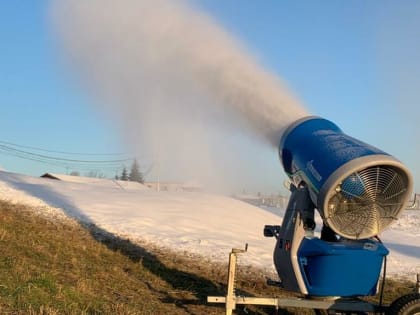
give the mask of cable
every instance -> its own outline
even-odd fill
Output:
[[[29,149],[46,152],[52,153],[65,154],[70,155],[99,156],[113,156],[128,155],[125,153],[82,153],[76,152],[58,151],[45,149],[37,147],[21,145],[5,141],[0,141],[0,143],[11,146]]]
[[[383,273],[383,277],[381,287],[380,296],[379,305],[382,306],[383,302],[383,294],[385,285],[386,277],[387,262],[387,258],[385,255],[384,260]]]
[[[22,159],[36,162],[66,169],[75,169],[79,171],[109,171],[115,172],[122,168],[125,163],[123,163],[131,159],[118,160],[94,161],[90,160],[88,161],[82,160],[68,159],[64,159],[41,155],[33,154],[29,152],[21,150],[18,150],[0,145],[0,154],[6,155]]]
[[[123,166],[120,164],[112,164],[106,165],[102,164],[99,166],[90,164],[70,163],[58,161],[53,161],[24,155],[16,152],[11,152],[3,151],[2,152],[0,148],[0,154],[2,154],[19,158],[32,161],[54,166],[58,167],[67,168],[65,169],[71,168],[81,170],[104,170],[115,171],[121,168]]]
[[[31,146],[26,146],[4,141],[0,141],[0,154],[6,155],[57,167],[61,167],[67,169],[74,169],[78,171],[95,171],[116,172],[123,168],[125,164],[136,159],[135,157],[116,159],[80,159],[70,158],[63,156],[59,156],[47,154],[39,154],[30,150],[36,150],[44,152],[61,154],[85,156],[123,156],[123,153],[96,154],[94,153],[80,153],[49,150]],[[146,172],[150,172],[154,165],[151,165]]]
[[[385,254],[383,264],[383,273],[381,286],[380,291],[379,302],[379,306],[382,307],[383,303],[383,296],[386,279],[387,263],[387,257]],[[381,238],[380,240],[379,236],[376,236],[376,238],[379,242],[379,243],[383,244]]]
[[[26,151],[13,148],[9,146],[4,145],[0,145],[0,149],[17,152],[20,153],[41,158],[52,160],[64,161],[78,163],[120,163],[129,161],[133,160],[131,158],[129,159],[107,160],[80,160],[63,158],[59,157],[49,156],[41,154],[34,153]]]

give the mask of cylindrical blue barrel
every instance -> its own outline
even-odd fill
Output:
[[[388,155],[388,154],[372,146],[345,134],[337,125],[330,121],[319,117],[311,116],[297,121],[287,128],[282,137],[279,148],[279,154],[285,171],[289,177],[300,176],[308,183],[315,192],[319,192],[326,181],[335,171],[348,162],[360,157],[371,155]]]
[[[290,125],[283,134],[279,146],[279,155],[285,171],[296,185],[303,182],[308,186],[311,198],[323,218],[325,223],[342,236],[352,239],[366,238],[376,235],[393,222],[404,208],[412,190],[412,178],[406,167],[398,160],[374,146],[367,144],[344,133],[337,125],[326,119],[311,116],[303,118]]]

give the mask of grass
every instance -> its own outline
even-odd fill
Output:
[[[87,226],[71,221],[66,222],[48,219],[35,214],[31,209],[24,206],[0,202],[0,314],[198,314],[224,314],[223,305],[210,305],[205,302],[208,295],[226,295],[227,265],[217,264],[204,259],[149,246],[135,244],[128,240],[119,238],[95,226]],[[263,273],[257,269],[240,267],[238,271],[238,291],[242,294],[250,296],[273,296],[289,295],[278,289],[266,286]],[[390,302],[398,296],[413,289],[413,283],[391,281],[385,292],[385,302]],[[238,309],[237,314],[272,314],[273,309],[251,307]],[[305,313],[301,310],[280,310],[280,314]]]

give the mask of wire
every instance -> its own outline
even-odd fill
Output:
[[[123,167],[125,163],[134,160],[134,158],[112,159],[80,159],[70,158],[46,154],[41,154],[28,150],[19,149],[16,147],[42,151],[45,152],[53,152],[62,154],[83,155],[85,154],[70,152],[48,150],[34,147],[17,145],[9,142],[0,141],[0,154],[6,155],[23,159],[57,167],[61,167],[67,169],[106,171],[117,171]],[[85,155],[98,156],[104,156],[107,154],[89,154],[91,153]],[[109,156],[114,156],[114,154],[109,154]],[[4,144],[8,143],[8,145]]]
[[[379,301],[379,306],[382,307],[383,303],[383,296],[386,279],[387,265],[387,257],[385,254],[383,264],[383,273],[381,286],[380,290]],[[374,237],[379,241],[379,243],[383,244],[382,240],[379,237],[379,236]]]
[[[69,162],[82,163],[118,163],[130,161],[133,159],[128,159],[108,160],[80,160],[63,158],[59,157],[49,156],[41,154],[34,153],[10,147],[11,146],[0,145],[0,149],[2,149],[10,151],[14,151],[20,153],[42,158],[53,160],[65,161]]]
[[[383,274],[383,279],[382,279],[380,295],[379,305],[382,306],[383,302],[383,296],[385,284],[386,278],[387,261],[387,257],[385,255],[384,259]]]
[[[48,165],[56,166],[66,168],[76,168],[80,170],[90,170],[94,169],[101,170],[117,170],[123,166],[120,164],[108,164],[110,165],[102,164],[99,166],[91,164],[70,163],[66,162],[50,160],[29,156],[22,154],[18,152],[14,152],[2,151],[0,148],[0,154],[16,157],[23,159],[37,162],[42,163]]]
[[[10,142],[4,141],[0,141],[0,143],[11,146],[16,147],[22,148],[35,150],[44,152],[53,153],[63,154],[72,155],[93,156],[113,156],[128,155],[125,153],[86,153],[72,152],[62,151],[50,150],[42,148],[17,144]]]

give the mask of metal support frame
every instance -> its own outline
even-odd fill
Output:
[[[246,244],[244,249],[239,249],[233,248],[229,255],[228,278],[228,283],[227,294],[224,298],[224,302],[217,302],[220,303],[226,303],[226,315],[231,315],[236,308],[236,297],[235,293],[236,276],[237,256],[238,254],[246,252],[249,244]],[[208,301],[211,302],[210,299],[212,297],[208,297]]]
[[[254,305],[273,306],[277,310],[281,307],[297,307],[315,309],[320,309],[345,312],[349,311],[358,312],[378,312],[384,309],[384,308],[378,305],[367,302],[357,299],[350,299],[341,298],[331,299],[291,298],[263,298],[236,296],[235,291],[235,285],[237,258],[238,254],[246,252],[248,245],[246,244],[245,249],[235,249],[234,247],[229,255],[229,266],[227,294],[226,296],[207,296],[207,303],[221,303],[225,304],[226,310],[226,315],[232,315],[237,305]],[[417,275],[417,289],[419,285],[419,275]]]
[[[420,275],[418,272],[416,275],[416,291],[419,295],[420,293]]]

